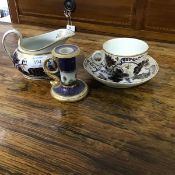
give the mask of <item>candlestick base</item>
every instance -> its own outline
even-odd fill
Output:
[[[67,102],[73,102],[78,101],[82,99],[86,96],[88,92],[88,88],[87,84],[83,81],[81,80],[77,80],[75,84],[71,86],[65,86],[61,84],[56,86],[53,86],[51,89],[51,95],[56,99],[60,101]]]

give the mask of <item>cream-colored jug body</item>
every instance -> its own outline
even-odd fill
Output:
[[[59,29],[51,32],[36,36],[28,38],[23,38],[22,34],[18,31],[14,29],[7,31],[4,35],[2,41],[3,46],[6,52],[11,59],[15,66],[19,71],[23,73],[23,74],[26,78],[35,79],[44,79],[48,78],[46,74],[44,73],[43,68],[43,64],[45,60],[52,57],[51,52],[56,46],[61,45],[65,43],[67,39],[75,35],[75,33],[69,30],[65,29]],[[7,36],[11,33],[15,33],[18,37],[19,38],[18,43],[18,48],[13,52],[15,53],[11,54],[7,46],[6,40]],[[51,70],[53,67],[54,69],[54,64],[50,63]]]

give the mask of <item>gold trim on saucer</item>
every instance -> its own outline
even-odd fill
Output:
[[[93,78],[107,86],[115,88],[129,88],[140,85],[147,82],[148,81],[152,79],[156,76],[159,71],[159,66],[157,62],[154,58],[149,55],[148,54],[146,58],[148,59],[149,63],[150,66],[148,67],[155,66],[155,70],[151,72],[151,76],[150,74],[149,77],[141,79],[134,80],[134,81],[130,83],[126,82],[114,82],[108,79],[103,79],[99,78],[96,74],[93,73],[89,67],[89,65],[92,65],[86,62],[91,59],[91,56],[90,56],[86,58],[85,59],[83,63],[83,66],[84,68]]]

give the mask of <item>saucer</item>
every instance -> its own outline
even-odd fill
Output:
[[[103,60],[100,64],[95,63],[91,56],[85,59],[83,65],[84,67],[90,75],[91,75],[98,81],[108,86],[116,88],[127,88],[137,86],[146,82],[153,78],[158,72],[159,68],[158,64],[157,63],[151,56],[147,55],[147,60],[144,65],[139,72],[139,73],[130,78],[124,77],[122,79],[118,79],[112,75],[110,71],[108,71]]]

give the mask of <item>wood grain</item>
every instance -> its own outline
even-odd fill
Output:
[[[76,25],[77,32],[85,32],[101,34],[105,34],[113,36],[126,36],[131,37],[135,36],[151,40],[166,41],[175,43],[175,1],[171,0],[157,0],[159,1],[153,0],[107,0],[87,0],[89,1],[76,0],[77,7],[75,12],[72,14],[73,24]],[[12,22],[17,23],[26,24],[30,24],[57,28],[62,27],[67,25],[67,21],[64,15],[64,6],[62,0],[51,0],[53,1],[45,0],[8,0],[11,14],[12,18]]]
[[[7,0],[10,14],[11,21],[14,23],[20,23],[19,19],[19,15],[18,6],[17,2],[12,0]]]
[[[94,50],[101,49],[102,43],[112,37],[80,33],[77,33],[75,37],[70,39],[69,43],[77,44],[81,48],[82,53],[78,62],[78,76],[88,83],[90,91],[87,97],[82,101],[75,103],[62,103],[52,98],[50,94],[50,85],[48,81],[31,81],[23,78],[20,72],[15,69],[1,47],[0,48],[0,156],[0,174],[5,175],[110,175],[175,175],[175,65],[175,58],[174,53],[175,45],[155,42],[149,42],[150,48],[149,54],[155,58],[159,64],[160,70],[157,76],[145,84],[140,86],[128,89],[115,89],[102,85],[95,80],[83,69],[82,64],[84,58],[92,53]],[[14,27],[19,30],[27,37],[44,33],[52,29],[41,27],[35,27],[28,25],[10,25],[0,24],[0,40],[5,31]],[[15,49],[15,42],[16,38],[12,36],[8,39],[12,48]]]
[[[175,1],[169,0],[166,1],[162,0],[157,1],[153,0],[148,0],[146,5],[145,12],[145,23],[144,25],[146,29],[157,31],[162,31],[171,33],[175,33],[175,25],[174,27],[175,21],[175,10],[174,12],[175,5]]]

